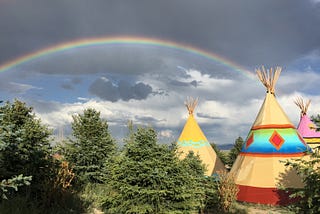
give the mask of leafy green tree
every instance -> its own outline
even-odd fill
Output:
[[[89,182],[94,183],[98,183],[103,181],[103,169],[104,165],[115,152],[115,142],[109,133],[107,121],[102,119],[99,112],[94,109],[90,108],[84,110],[82,114],[74,115],[72,125],[73,134],[72,132],[73,137],[67,145],[64,155],[67,161],[72,164],[77,177],[81,184],[82,183]]]
[[[14,177],[21,174],[28,176],[32,176],[32,183],[28,188],[24,188],[24,193],[36,198],[45,197],[43,194],[47,180],[50,180],[52,161],[51,155],[50,136],[51,132],[47,126],[41,124],[40,119],[37,119],[32,111],[33,109],[21,101],[15,100],[13,103],[7,102],[2,106],[0,108],[0,180],[5,180],[9,181]]]
[[[240,152],[244,143],[244,139],[243,141],[242,137],[238,137],[235,141],[235,143],[233,147],[230,151],[228,155],[229,156],[228,158],[229,160],[228,159],[228,164],[231,168],[232,166]]]
[[[157,144],[156,132],[151,128],[138,128],[124,148],[123,152],[116,159],[111,167],[111,172],[109,184],[112,189],[111,194],[106,197],[106,201],[104,207],[107,213],[186,213],[196,209],[201,209],[203,205],[204,195],[204,190],[201,184],[204,177],[204,169],[199,158],[190,153],[182,162],[178,159],[175,147],[171,149],[166,145],[161,145]]]

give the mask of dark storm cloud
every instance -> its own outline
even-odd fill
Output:
[[[0,2],[0,27],[1,31],[0,40],[0,63],[22,55],[60,42],[73,40],[78,38],[120,35],[140,35],[148,37],[155,37],[177,41],[193,45],[217,53],[243,65],[254,66],[264,64],[282,64],[313,50],[319,48],[320,28],[320,7],[310,1],[287,0],[283,1],[273,0],[263,1],[247,0],[235,1],[229,0],[221,1],[205,0],[200,2],[191,0],[161,1],[119,1],[109,0],[105,1],[99,0],[89,2],[85,0],[70,1],[58,0],[52,1],[30,0]]]
[[[82,83],[82,79],[78,77],[73,77],[75,78],[72,78],[70,82],[75,85],[78,84]]]
[[[211,116],[207,114],[203,113],[197,113],[197,116],[202,118],[211,119],[220,119],[218,120],[223,119],[228,119],[225,117]]]
[[[0,81],[0,90],[2,90],[8,92],[12,94],[23,94],[27,92],[28,90],[33,89],[41,89],[28,84],[19,83],[15,82],[6,82]]]
[[[66,79],[62,82],[60,86],[61,86],[61,88],[68,90],[73,90],[75,85],[77,85],[81,83],[82,83],[82,79],[78,77],[77,77],[70,79]]]
[[[150,116],[140,116],[136,115],[135,118],[138,122],[140,122],[144,124],[154,124],[156,123],[166,121],[164,120],[160,120]]]
[[[176,80],[171,80],[169,83],[170,85],[175,86],[182,87],[186,87],[190,86],[197,87],[199,83],[199,82],[195,80],[188,82],[184,82]]]
[[[74,89],[74,87],[69,83],[64,82],[64,83],[61,84],[61,86],[63,89],[70,90]]]
[[[61,52],[57,54],[53,54],[35,61],[29,63],[23,66],[29,73],[34,72],[48,74],[73,74],[73,75],[98,73],[105,72],[119,74],[142,74],[148,72],[160,71],[165,72],[170,67],[176,67],[176,64],[184,64],[183,53],[177,52],[172,53],[164,48],[155,49],[150,47],[134,45],[129,46],[123,45],[102,45],[99,47],[96,46]],[[178,55],[180,57],[174,57]]]
[[[130,99],[134,99],[139,100],[146,99],[149,94],[152,94],[152,87],[149,85],[141,82],[133,84],[133,85],[128,82],[123,80],[119,81],[119,83],[115,84],[113,83],[109,80],[105,78],[100,78],[96,80],[95,80],[90,87],[89,91],[93,94],[104,100],[108,100],[114,102],[118,101],[119,100],[129,101]]]

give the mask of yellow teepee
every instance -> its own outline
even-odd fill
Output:
[[[222,162],[217,155],[210,144],[199,126],[194,117],[193,112],[198,102],[198,99],[188,98],[185,103],[186,106],[189,112],[189,116],[185,125],[182,131],[177,143],[179,156],[182,160],[191,150],[194,154],[198,154],[203,163],[207,168],[206,175],[211,176],[215,172],[221,170],[226,170]]]

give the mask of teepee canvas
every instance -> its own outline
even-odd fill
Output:
[[[198,154],[204,165],[205,163],[207,170],[205,175],[211,176],[215,172],[221,170],[226,170],[223,164],[211,146],[206,137],[199,126],[194,117],[193,112],[197,104],[198,100],[196,99],[188,98],[185,104],[189,112],[189,116],[185,125],[178,140],[177,145],[178,149],[177,150],[180,155],[179,157],[183,159],[191,150],[194,154]]]
[[[267,89],[266,96],[259,112],[253,124],[241,151],[232,167],[231,172],[235,177],[235,182],[239,188],[239,192],[237,198],[240,201],[265,204],[284,204],[288,202],[288,195],[283,191],[279,189],[279,186],[290,188],[296,188],[303,187],[303,183],[296,173],[291,169],[287,168],[283,162],[290,158],[291,159],[300,158],[304,156],[306,151],[311,150],[306,144],[277,101],[275,95],[275,85],[281,72],[281,68],[277,67],[275,70],[271,69],[267,72],[263,67],[257,70],[258,77]]]
[[[310,119],[307,114],[307,111],[309,106],[311,102],[311,100],[306,101],[305,103],[301,97],[300,97],[295,100],[295,104],[299,107],[301,111],[300,116],[300,121],[297,129],[300,134],[303,138],[306,143],[313,149],[314,149],[319,146],[320,146],[320,132],[316,132],[317,127]]]

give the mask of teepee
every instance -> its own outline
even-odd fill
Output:
[[[311,100],[304,102],[302,98],[298,97],[294,102],[299,107],[301,111],[300,116],[300,121],[297,129],[300,134],[303,138],[306,143],[313,149],[314,149],[319,146],[320,146],[320,132],[316,132],[317,127],[310,119],[307,114],[307,111],[309,106],[311,102]]]
[[[257,70],[258,77],[267,89],[266,96],[259,112],[253,124],[241,151],[232,167],[231,172],[235,177],[235,182],[239,188],[239,192],[237,198],[240,201],[264,204],[285,204],[289,202],[288,195],[283,191],[279,189],[279,186],[290,188],[296,188],[303,187],[303,183],[297,174],[291,169],[287,168],[282,161],[289,159],[301,158],[306,152],[311,150],[306,144],[277,101],[275,95],[275,85],[282,70],[279,66],[275,70],[271,69],[267,72],[263,66],[262,68]]]
[[[195,119],[193,113],[196,106],[198,102],[198,99],[188,98],[185,103],[189,113],[189,116],[185,125],[178,140],[177,145],[177,151],[181,159],[185,158],[185,157],[191,150],[194,154],[198,154],[204,165],[205,163],[207,170],[205,175],[211,176],[215,172],[221,170],[226,170],[222,162],[217,155],[208,141]]]

